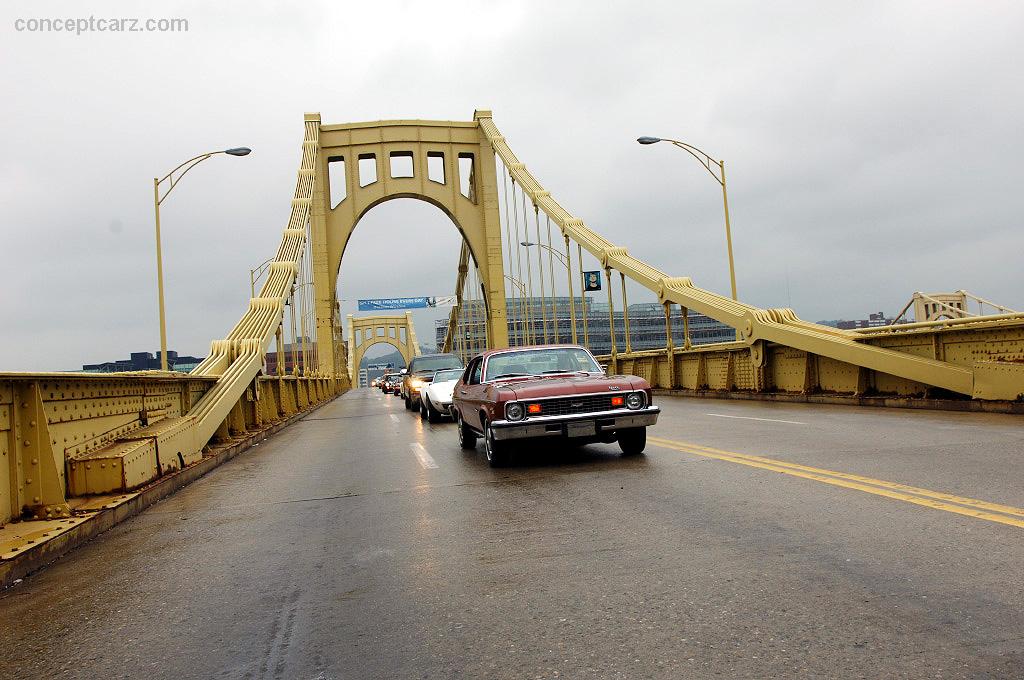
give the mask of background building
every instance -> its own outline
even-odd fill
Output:
[[[129,359],[116,360],[96,364],[82,365],[82,371],[93,373],[108,373],[132,371],[161,370],[161,364],[159,353],[141,352],[132,352]],[[175,351],[167,351],[169,369],[180,372],[189,372],[202,362],[204,358],[189,356],[181,356]]]
[[[510,345],[518,345],[551,342],[572,343],[572,318],[570,314],[570,297],[538,298],[508,299],[507,312]],[[583,300],[572,298],[577,324],[577,342],[588,345],[595,354],[609,354],[612,345],[608,304],[595,302],[588,296]],[[657,349],[666,347],[664,308],[659,302],[630,304],[628,310],[630,345],[633,350]],[[688,317],[691,345],[733,341],[737,337],[733,328],[688,309]],[[461,326],[463,337],[456,339],[455,351],[459,353],[462,343],[471,348],[485,347],[483,307],[481,301],[465,301],[462,313],[464,322]],[[671,305],[673,341],[678,348],[684,345],[684,327],[680,306]],[[616,347],[619,352],[625,351],[625,316],[620,308],[613,312]],[[435,322],[435,339],[439,349],[443,346],[449,320],[440,319]]]
[[[871,313],[867,319],[851,320],[832,320],[818,321],[819,324],[847,330],[853,329],[885,326],[893,323],[894,319],[885,316],[883,312]],[[899,323],[907,323],[904,321],[899,321]]]

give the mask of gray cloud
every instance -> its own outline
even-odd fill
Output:
[[[164,3],[158,11],[123,2],[7,4],[0,10],[4,143],[0,166],[0,256],[7,282],[0,293],[2,369],[65,369],[158,346],[151,204],[152,176],[205,149],[245,144],[256,150],[249,158],[213,158],[190,174],[166,203],[163,220],[171,347],[200,355],[238,319],[248,296],[248,270],[273,253],[287,217],[298,159],[303,111],[320,110],[326,123],[399,117],[469,119],[474,108],[489,108],[519,157],[569,210],[655,266],[719,292],[728,290],[719,188],[691,158],[667,146],[640,147],[633,140],[642,133],[679,137],[727,160],[740,297],[764,307],[792,304],[804,319],[859,317],[871,311],[895,312],[913,291],[965,288],[1018,309],[1024,307],[1018,162],[1024,147],[1019,130],[1024,98],[1019,74],[1024,8],[1012,2],[519,3]],[[453,284],[459,237],[443,215],[424,204],[396,201],[372,210],[355,234],[338,284],[341,298],[449,292]],[[104,15],[186,17],[191,27],[185,34],[71,35],[16,32],[16,17]],[[430,315],[416,314],[420,337],[432,337]],[[383,257],[395,261],[400,277],[378,267]]]

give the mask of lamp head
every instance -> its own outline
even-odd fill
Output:
[[[637,142],[643,145],[648,145],[656,143],[663,141],[661,138],[649,136],[642,136],[637,138]]]
[[[537,244],[527,241],[522,241],[521,240],[520,245],[524,247],[530,247],[535,245]]]
[[[230,148],[225,150],[224,153],[229,155],[236,156],[243,156],[247,155],[251,153],[251,149],[247,147],[237,147],[235,148]]]

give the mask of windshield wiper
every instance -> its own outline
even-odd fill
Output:
[[[491,379],[495,380],[503,378],[512,377],[527,377],[533,374],[523,373],[504,373],[506,374],[501,374]]]
[[[554,369],[552,370],[546,370],[541,372],[540,375],[557,374],[566,374],[575,372],[576,371],[568,370]]]

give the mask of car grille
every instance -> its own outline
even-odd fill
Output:
[[[542,404],[542,416],[579,414],[605,411],[620,407],[611,407],[611,394],[606,395],[602,394],[540,400],[536,403]],[[523,404],[530,404],[527,399]]]

